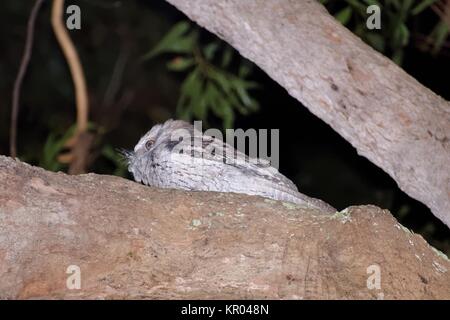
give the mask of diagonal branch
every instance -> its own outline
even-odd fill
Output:
[[[429,90],[388,59],[372,49],[334,19],[318,1],[302,0],[186,0],[167,0],[192,19],[231,44],[244,56],[255,63],[317,116],[327,123],[355,147],[360,155],[365,157],[388,173],[406,193],[427,205],[437,217],[450,227],[450,103]]]

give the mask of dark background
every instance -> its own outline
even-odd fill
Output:
[[[82,28],[69,32],[79,53],[87,80],[90,104],[90,120],[96,127],[96,142],[92,150],[93,159],[89,167],[90,172],[128,176],[118,159],[112,152],[117,148],[132,148],[141,136],[155,124],[172,117],[178,117],[176,106],[182,90],[181,85],[190,72],[170,72],[165,65],[174,58],[175,54],[164,54],[143,62],[140,58],[155,46],[174,24],[187,18],[163,0],[139,1],[87,1],[66,1],[66,5],[75,4],[80,5],[82,16]],[[260,86],[249,92],[260,105],[259,110],[245,115],[235,112],[234,128],[280,128],[280,171],[295,182],[302,193],[322,199],[340,209],[350,205],[373,204],[390,210],[403,225],[424,236],[430,243],[450,255],[450,233],[447,227],[432,215],[427,207],[407,196],[387,174],[364,158],[357,155],[356,150],[327,125],[311,113],[256,66],[248,77]],[[46,1],[39,14],[36,25],[32,59],[22,88],[18,128],[18,154],[20,159],[49,169],[68,170],[48,152],[51,142],[60,139],[74,123],[76,117],[73,88],[69,70],[52,31],[50,21],[50,2]],[[377,38],[361,29],[362,15],[346,1],[325,1],[330,12],[337,15],[348,28],[358,34],[371,45],[396,61],[412,76],[438,94],[449,100],[450,63],[448,37],[438,47],[433,37],[433,28],[442,21],[434,7],[428,7],[419,14],[406,13],[396,17],[399,9],[383,0],[383,21],[388,27],[377,33]],[[0,154],[9,155],[9,134],[12,90],[23,50],[28,16],[34,1],[2,0],[0,6]],[[123,67],[117,90],[110,96],[112,74],[118,65]],[[217,38],[201,29],[198,44],[200,48]],[[222,122],[218,114],[208,113],[208,125],[222,128]],[[233,73],[243,59],[235,52],[232,63],[225,69]],[[400,19],[408,29],[407,36],[397,34],[395,27]],[[219,50],[226,48],[224,43]]]

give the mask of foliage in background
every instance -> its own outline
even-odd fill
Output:
[[[70,137],[72,137],[76,129],[76,124],[73,124],[63,135],[59,135],[55,132],[50,132],[45,143],[43,148],[42,155],[39,160],[39,166],[47,170],[54,171],[60,171],[65,167],[62,163],[58,161],[58,156],[63,152],[64,146]]]
[[[196,118],[208,123],[209,112],[222,120],[223,128],[232,128],[236,112],[245,115],[258,110],[259,104],[248,91],[258,87],[258,83],[248,80],[252,66],[246,59],[240,58],[237,74],[230,72],[235,51],[222,41],[214,40],[206,44],[202,44],[199,39],[199,31],[197,27],[192,27],[191,23],[183,21],[174,25],[157,45],[148,53],[144,56],[144,60],[152,58],[164,53],[176,54],[167,64],[168,69],[175,72],[181,72],[186,75],[181,87],[181,91],[176,110],[177,117],[189,121]]]
[[[128,171],[126,163],[122,156],[120,152],[119,152],[109,144],[105,144],[102,148],[101,151],[101,155],[106,159],[110,161],[114,166],[114,168],[112,174],[116,176],[125,177],[127,176]]]
[[[405,47],[411,42],[411,29],[409,26],[413,24],[419,15],[439,1],[439,0],[347,0],[321,0],[322,3],[334,14],[335,18],[348,27],[370,45],[377,50],[391,57],[394,62],[401,65],[403,60]],[[431,45],[431,51],[434,55],[441,50],[445,41],[449,34],[449,26],[444,19],[440,19],[435,25],[426,37],[424,41]],[[369,30],[366,26],[366,22],[368,15],[366,11],[369,5],[378,5],[381,10],[381,30]],[[422,49],[426,49],[425,45],[418,43]]]
[[[373,48],[389,57],[401,66],[408,46],[415,45],[423,51],[428,51],[434,55],[441,53],[449,36],[450,20],[450,0],[320,0],[334,17]],[[434,245],[439,247],[450,248],[450,239],[436,239],[437,228],[435,224],[428,222],[419,227],[415,230],[427,238],[433,238]],[[366,11],[369,5],[379,5],[381,13],[381,30],[369,30],[365,24],[369,15]],[[413,219],[410,205],[406,203],[395,208],[388,204],[391,210],[402,223]],[[431,28],[425,23],[428,18],[426,14],[432,11],[437,19],[432,19]],[[384,192],[382,196],[388,196],[389,192]],[[450,253],[448,248],[445,253]]]
[[[68,141],[73,135],[76,129],[76,124],[74,124],[65,132],[59,135],[56,130],[50,132],[43,147],[42,153],[35,159],[31,158],[21,159],[30,162],[37,161],[39,166],[47,170],[56,172],[59,171],[66,171],[67,165],[61,161],[60,157],[64,152],[66,148],[65,146]],[[92,123],[88,123],[88,129],[96,135],[97,139],[96,145],[101,144],[99,147],[98,158],[107,160],[111,163],[113,168],[112,174],[116,176],[126,177],[127,173],[127,166],[120,152],[119,152],[108,143],[104,143],[103,140],[105,132],[104,128],[99,127]]]

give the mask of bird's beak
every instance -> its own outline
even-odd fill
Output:
[[[122,156],[123,160],[128,164],[130,164],[134,161],[135,153],[132,151],[124,149],[117,149],[118,153]]]

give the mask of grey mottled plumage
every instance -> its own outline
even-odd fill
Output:
[[[187,122],[178,120],[169,120],[164,123],[156,125],[140,139],[134,150],[125,152],[128,163],[128,169],[133,175],[135,180],[150,186],[188,190],[226,192],[242,193],[261,196],[272,199],[286,201],[315,208],[332,213],[336,210],[321,200],[308,197],[298,192],[296,186],[276,169],[264,164],[258,159],[250,159],[245,155],[219,139],[204,135]],[[182,135],[183,139],[177,138]]]

